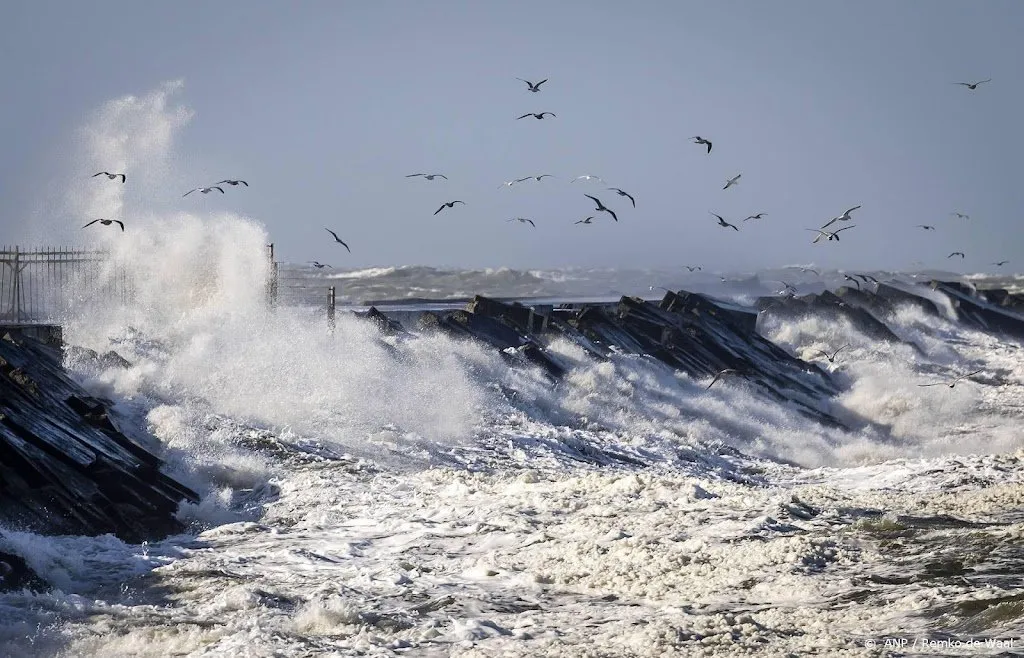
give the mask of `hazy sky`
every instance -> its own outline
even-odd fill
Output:
[[[283,261],[321,260],[342,267],[408,264],[479,266],[675,266],[687,263],[732,270],[797,263],[854,268],[909,268],[914,261],[965,271],[992,270],[990,262],[1008,258],[1014,271],[1024,271],[1024,233],[1021,229],[1024,92],[1024,1],[902,1],[533,2],[448,1],[164,2],[7,2],[0,25],[0,145],[0,244],[25,239],[34,218],[55,211],[82,126],[105,102],[128,95],[146,95],[172,79],[185,82],[173,101],[195,112],[175,138],[176,175],[152,195],[155,208],[238,212],[265,224]],[[842,242],[812,245],[810,229],[860,203]],[[182,198],[183,191],[228,177],[246,179],[252,187]],[[599,214],[594,226],[573,225],[594,210],[584,193],[594,194],[619,213],[618,224]],[[635,195],[637,208],[596,182],[568,182],[580,174],[595,174]],[[559,177],[499,190],[502,181],[543,172]],[[87,177],[111,164],[75,162],[71,176]],[[351,256],[331,242],[323,227],[335,228],[352,247]],[[709,210],[739,223],[739,233],[716,226]],[[403,178],[421,170],[445,173],[449,181]],[[699,133],[715,142],[710,156],[689,139]],[[538,94],[514,78],[549,79]],[[543,121],[515,117],[543,110],[558,114]],[[432,215],[442,202],[455,199],[467,204]],[[975,91],[952,84],[992,77]],[[724,181],[739,172],[741,184],[723,192]],[[968,254],[963,264],[945,258],[954,249]],[[538,228],[505,220],[517,216],[533,218]],[[74,230],[91,217],[65,217]],[[768,213],[760,222],[740,220],[756,212]],[[970,221],[953,219],[952,211],[969,213]]]

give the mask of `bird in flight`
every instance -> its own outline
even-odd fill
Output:
[[[604,183],[605,181],[598,176],[592,175],[582,175],[573,179],[571,182],[575,182],[578,180],[584,180],[588,181],[592,180],[596,180]]]
[[[811,242],[815,243],[819,242],[822,237],[826,237],[829,241],[833,240],[839,241],[839,234],[841,231],[850,229],[856,227],[856,225],[851,225],[853,226],[844,227],[831,232],[818,229],[804,229],[819,233],[819,235]]]
[[[594,216],[589,216],[584,219],[576,221],[574,224],[586,224],[588,225],[593,223]]]
[[[617,223],[617,216],[614,211],[608,208],[597,198],[590,195],[584,195],[589,198],[595,202],[596,206],[595,210],[609,213]]]
[[[835,217],[831,219],[824,225],[820,228],[826,228],[832,224],[838,221],[849,221],[852,219],[851,214],[853,211],[858,209],[862,206],[858,205],[845,211],[842,215]]]
[[[731,374],[742,374],[739,370],[730,368],[729,368],[718,371],[715,375],[711,382],[706,388],[706,390],[710,389],[717,381],[726,375]]]
[[[521,181],[517,180],[512,180],[510,181],[504,181],[502,185],[499,186],[499,188],[504,187],[508,188]]]
[[[995,262],[992,264],[998,267],[1000,267],[1004,265],[1010,261],[1007,260],[1000,260],[1002,261]]]
[[[751,219],[759,220],[766,216],[766,213],[762,212],[747,217],[742,221],[747,221]]]
[[[959,219],[965,219],[969,220],[970,216],[967,214],[962,213],[958,212],[953,212],[949,214],[952,215],[958,218]]]
[[[528,117],[528,116],[532,116],[536,119],[541,120],[545,118],[545,116],[549,115],[553,117],[558,117],[552,112],[542,112],[540,113],[527,113],[518,117],[517,116],[517,120]]]
[[[517,221],[524,224],[528,223],[535,228],[537,228],[535,224],[532,219],[520,217],[516,217],[506,220],[509,222]]]
[[[734,178],[728,179],[725,185],[722,189],[727,189],[734,185],[738,185],[738,181],[742,174],[737,174]]]
[[[240,184],[247,187],[250,185],[246,181],[242,180],[236,180],[224,179],[226,180],[219,181],[216,185],[227,184],[233,186],[237,186]]]
[[[957,82],[952,84],[964,86],[970,90],[974,90],[980,85],[991,81],[991,78],[972,83],[962,82]]]
[[[182,197],[187,196],[192,193],[198,191],[204,194],[207,194],[214,190],[219,190],[223,195],[224,191],[220,186],[211,186],[209,187],[201,187],[195,188],[185,193]]]
[[[916,225],[916,227],[919,227],[925,230],[935,230],[935,227],[930,225]]]
[[[874,277],[869,275],[861,274],[854,274],[854,276],[859,277],[866,283],[869,282],[877,284],[880,282]]]
[[[341,240],[335,232],[330,229],[325,227],[325,228],[333,237],[335,241],[343,246],[351,253],[351,250],[347,244]]]
[[[446,176],[442,174],[435,174],[419,173],[409,175],[404,176],[406,177],[416,177],[421,176],[428,180],[433,180],[438,177],[443,179],[448,180]]]
[[[692,273],[694,271],[701,271],[703,267],[699,266],[691,266],[687,265],[685,266],[688,271]]]
[[[455,204],[459,203],[465,205],[465,202],[460,200],[454,200],[456,201],[445,202],[432,214],[436,215],[446,208],[453,208]]]
[[[554,177],[553,175],[547,174],[533,176],[529,176],[522,178],[514,180],[515,183],[523,182],[527,180],[533,179],[539,182],[546,177]]]
[[[810,268],[803,267],[799,267],[799,269],[802,273],[811,272],[815,274],[816,275],[820,276],[820,272],[814,269]]]
[[[707,153],[710,154],[712,147],[712,142],[703,138],[699,136],[692,137],[695,144],[702,144],[707,146]]]
[[[608,190],[616,191],[619,195],[630,199],[634,208],[636,207],[634,197],[628,193],[624,191],[619,188],[609,187]]]
[[[315,268],[319,269],[328,268],[332,268],[332,266],[328,264],[323,264],[316,261],[312,261],[311,263]]]
[[[859,291],[861,289],[861,285],[859,280],[849,275],[844,275],[844,279],[853,282],[856,286]]]
[[[120,177],[123,185],[126,181],[126,175],[122,173],[112,173],[103,171],[95,174],[91,177],[96,177],[102,175],[106,175],[109,179],[113,180]]]
[[[929,386],[942,385],[942,384],[946,385],[950,388],[954,388],[959,381],[983,372],[983,370],[978,370],[973,372],[961,375],[951,380],[926,384],[918,384],[918,386],[925,387]]]
[[[965,254],[963,252],[955,251],[957,252],[953,252],[947,256],[947,259],[957,255],[961,257],[963,259],[965,258]]]
[[[527,80],[520,78],[515,78],[524,82],[528,85],[528,90],[535,93],[540,91],[540,86],[546,82],[547,82],[547,78],[536,83],[533,83]]]
[[[91,221],[81,228],[85,228],[89,226],[98,222],[105,226],[108,226],[114,223],[120,225],[122,231],[124,231],[124,226],[123,222],[119,220],[104,219],[96,219]]]
[[[848,344],[839,348],[830,354],[824,351],[820,350],[816,350],[817,353],[821,354],[826,357],[829,363],[834,363],[836,357],[838,353],[844,349],[851,347],[852,345]]]
[[[715,213],[709,213],[716,217],[719,225],[723,227],[730,227],[737,231],[739,230],[738,227],[726,221],[725,221],[723,217]]]

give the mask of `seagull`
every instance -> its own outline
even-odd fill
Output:
[[[723,217],[715,213],[709,213],[716,217],[720,226],[725,227],[730,227],[737,231],[740,230],[736,226],[732,224],[725,221]]]
[[[702,271],[702,267],[700,266],[693,266],[685,265],[686,269],[691,273],[696,270],[697,271]]]
[[[590,195],[584,195],[594,201],[598,206],[594,209],[597,211],[601,211],[609,213],[617,223],[617,215],[612,210],[604,206],[604,204],[597,198]]]
[[[540,85],[544,84],[548,80],[546,79],[542,80],[536,83],[533,83],[527,80],[520,78],[515,78],[524,82],[528,85],[528,90],[535,93],[540,91]]]
[[[979,370],[967,374],[961,375],[957,377],[952,380],[942,382],[938,382],[926,384],[918,384],[918,386],[925,387],[929,386],[933,386],[942,384],[946,385],[950,388],[954,388],[956,384],[961,380],[975,375],[983,372],[983,370]]]
[[[741,374],[739,370],[730,368],[726,368],[717,372],[710,384],[706,388],[706,390],[710,389],[717,381],[725,375],[730,374]]]
[[[874,277],[869,275],[861,274],[854,274],[854,276],[859,277],[866,283],[871,282],[877,284],[880,282]]]
[[[453,208],[456,203],[460,203],[465,205],[465,202],[460,200],[456,200],[454,201],[446,202],[442,204],[442,206],[437,209],[433,214],[436,215],[446,208]]]
[[[831,354],[821,350],[816,350],[816,352],[821,354],[826,357],[829,363],[834,363],[837,354],[844,349],[851,347],[852,345],[848,344],[841,347],[836,350]]]
[[[85,228],[89,226],[98,222],[105,226],[109,226],[113,223],[120,225],[122,231],[124,231],[124,226],[123,222],[119,220],[103,219],[95,219],[86,224],[81,228]]]
[[[737,180],[738,181],[742,174],[737,174],[734,178],[728,179],[725,185],[722,189],[727,189],[732,186],[738,184]]]
[[[762,212],[747,217],[742,221],[747,221],[751,219],[755,219],[757,220],[762,219],[765,215],[766,217],[766,213]]]
[[[816,269],[799,266],[792,266],[787,269],[799,269],[801,273],[811,272],[816,275],[820,276],[820,272]]]
[[[531,219],[519,217],[515,217],[507,220],[509,222],[517,221],[521,223],[528,223],[535,228],[537,228],[535,224]]]
[[[327,268],[332,268],[332,266],[328,264],[323,264],[316,261],[312,261],[311,263],[314,267],[318,269]]]
[[[231,180],[227,179],[218,182],[217,185],[223,184],[227,184],[232,186],[236,186],[241,184],[247,187],[249,186],[247,182],[243,180]]]
[[[578,180],[584,180],[588,181],[592,180],[596,180],[604,183],[605,181],[598,176],[592,175],[583,175],[575,178],[570,182],[575,182]]]
[[[916,225],[916,227],[919,227],[925,230],[935,230],[935,227],[930,225]]]
[[[519,183],[531,179],[533,179],[539,182],[546,177],[554,177],[553,175],[547,174],[536,176],[528,176],[523,178],[517,179],[513,182]]]
[[[853,225],[830,232],[818,229],[804,229],[819,233],[819,235],[811,242],[813,243],[819,242],[822,237],[826,237],[829,241],[833,240],[839,241],[839,234],[841,231],[850,229],[855,227],[857,225]]]
[[[1010,261],[1007,260],[1004,260],[992,263],[994,265],[998,267],[1000,267],[1004,265]]]
[[[102,175],[106,175],[109,179],[113,180],[120,177],[123,185],[126,181],[126,175],[122,173],[112,173],[103,171],[95,174],[91,177],[96,177]]]
[[[409,175],[404,176],[406,177],[412,177],[423,176],[427,180],[433,180],[438,177],[443,179],[448,180],[446,176],[442,174],[435,174],[419,173]]]
[[[699,136],[694,136],[692,138],[696,144],[702,144],[707,146],[707,153],[710,154],[712,147],[712,142],[703,138]]]
[[[574,222],[574,224],[588,224],[586,225],[592,224],[592,220],[594,219],[594,216],[589,216],[584,219]]]
[[[220,186],[212,186],[210,187],[201,187],[195,188],[185,193],[182,197],[187,196],[192,193],[198,191],[204,194],[207,194],[214,190],[219,190],[223,195],[224,191]]]
[[[947,259],[952,257],[958,255],[963,259],[965,258],[965,254],[963,252],[955,251],[957,252],[953,252],[947,256]]]
[[[349,246],[339,238],[337,234],[332,230],[325,227],[325,229],[333,236],[335,241],[343,246],[351,253]]]
[[[966,214],[958,212],[953,212],[949,214],[952,215],[958,218],[959,219],[965,219],[969,220],[970,216]]]
[[[970,90],[974,90],[980,85],[991,81],[991,78],[972,83],[962,82],[957,82],[952,84],[965,86]]]
[[[853,282],[856,286],[859,291],[861,289],[861,285],[859,280],[849,275],[844,275],[844,279]]]
[[[846,211],[841,215],[833,218],[820,228],[826,228],[830,225],[838,221],[850,221],[852,218],[850,214],[855,210],[856,210],[862,207],[858,205]]]
[[[499,188],[504,187],[510,188],[510,187],[519,182],[521,181],[517,180],[512,180],[510,181],[504,181],[502,185],[499,186]]]
[[[517,116],[517,120],[528,117],[528,116],[532,116],[536,119],[540,120],[544,119],[547,114],[553,117],[557,117],[558,116],[551,112],[542,112],[540,113],[527,113],[518,117]]]
[[[609,187],[608,190],[616,191],[620,196],[626,197],[630,199],[634,208],[636,207],[635,200],[633,196],[624,191],[619,188]]]

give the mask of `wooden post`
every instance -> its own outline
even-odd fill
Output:
[[[269,304],[272,308],[276,307],[278,294],[278,264],[274,258],[274,243],[267,244],[268,252],[268,256],[271,266],[271,273],[267,291]]]
[[[328,287],[327,302],[327,310],[328,324],[331,331],[335,330],[336,320],[335,322],[336,302],[336,291],[335,286]]]

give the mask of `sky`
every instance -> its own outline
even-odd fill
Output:
[[[189,116],[172,130],[173,171],[145,188],[148,211],[236,212],[264,225],[281,261],[326,261],[337,268],[407,265],[470,267],[680,267],[686,263],[735,272],[793,264],[869,269],[945,268],[964,272],[1024,270],[1024,182],[1019,179],[1023,132],[1024,4],[1016,0],[903,2],[818,0],[689,2],[560,1],[294,2],[241,1],[152,3],[100,0],[83,3],[39,1],[6,5],[0,29],[0,144],[0,243],[86,241],[80,226],[94,217],[77,215],[58,200],[93,174],[113,165],[81,158],[83,127],[111,100],[144,96],[179,80],[171,102]],[[858,204],[840,242],[811,243],[814,228]],[[181,197],[186,190],[227,178],[245,179],[251,187]],[[593,194],[618,213],[618,223],[598,212],[584,194]],[[502,181],[538,174],[556,176],[503,188]],[[516,78],[549,80],[535,94]],[[739,225],[739,232],[717,226],[712,211]],[[416,172],[444,173],[448,181],[405,177]],[[338,231],[353,253],[332,242],[324,227]],[[637,208],[608,189],[617,186],[635,196]],[[697,134],[714,142],[711,154],[690,139]],[[973,91],[953,83],[993,78]],[[542,121],[517,116],[543,111],[557,114]],[[138,205],[123,208],[129,231]],[[69,228],[39,237],[39,225]],[[432,214],[444,202],[458,199],[466,203]],[[585,173],[607,182],[569,181]],[[507,219],[531,217],[537,228]],[[721,189],[737,173],[739,185]],[[594,214],[592,225],[573,224]]]

